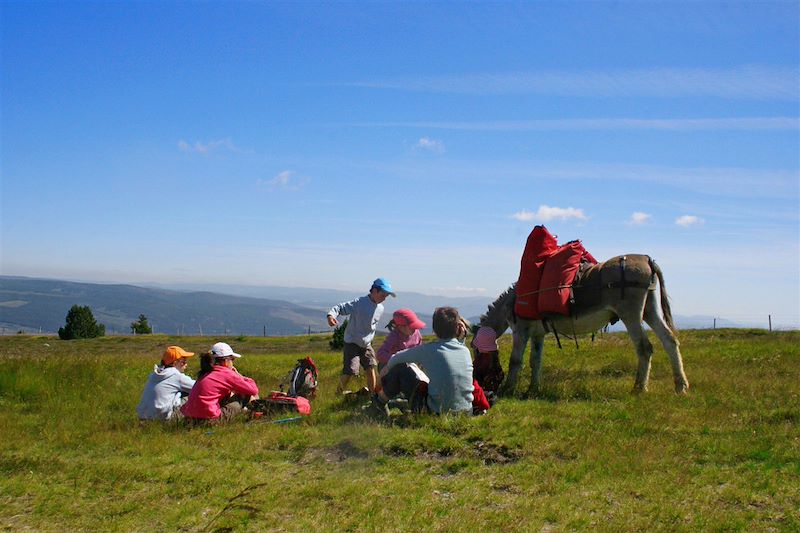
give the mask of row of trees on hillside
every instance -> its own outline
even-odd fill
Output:
[[[68,312],[66,316],[66,323],[64,327],[59,328],[58,333],[60,339],[64,340],[90,338],[95,338],[105,335],[105,324],[98,324],[89,306],[82,306],[75,304]],[[140,314],[137,320],[131,323],[130,327],[133,334],[152,334],[152,328],[149,324],[147,318],[144,314]]]
[[[63,340],[93,338],[105,336],[105,324],[98,324],[89,306],[80,306],[76,304],[66,314],[66,324],[58,330],[59,338]],[[145,334],[152,334],[152,329],[145,314],[140,314],[137,320],[130,324],[131,332],[138,335]],[[334,329],[332,338],[329,342],[331,350],[341,349],[344,344],[344,333],[349,321],[345,320],[342,324]]]

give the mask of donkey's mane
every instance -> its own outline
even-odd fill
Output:
[[[516,282],[506,290],[493,302],[488,307],[487,312],[480,316],[480,325],[490,327],[497,332],[498,338],[508,327],[508,318],[510,315],[510,308],[515,300],[515,292]]]

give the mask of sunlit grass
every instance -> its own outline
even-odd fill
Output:
[[[656,348],[649,394],[631,396],[636,361],[627,337],[615,333],[559,350],[549,341],[545,349],[542,399],[504,398],[485,417],[394,417],[393,424],[377,423],[362,414],[360,407],[333,397],[341,364],[340,353],[328,351],[326,336],[227,339],[243,357],[238,366],[265,390],[274,389],[300,356],[311,355],[320,367],[320,388],[311,417],[289,424],[238,421],[226,426],[188,428],[175,424],[139,423],[134,410],[148,373],[167,344],[178,344],[192,351],[206,350],[217,339],[167,336],[109,337],[85,341],[59,341],[50,337],[9,337],[0,339],[0,528],[42,530],[199,531],[203,530],[444,531],[458,530],[517,531],[723,531],[795,531],[800,529],[800,333],[767,334],[753,329],[681,332],[686,371],[692,387],[688,397],[675,396],[666,355]],[[501,339],[501,354],[507,364],[510,338]],[[519,390],[525,390],[530,373],[526,369]],[[195,360],[187,372],[197,372]]]

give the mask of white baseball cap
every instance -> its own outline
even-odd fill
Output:
[[[212,346],[211,351],[215,358],[232,357],[238,358],[242,356],[234,352],[230,345],[226,343],[222,342],[218,342]]]

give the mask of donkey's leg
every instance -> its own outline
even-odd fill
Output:
[[[637,302],[632,295],[626,299],[627,309],[619,309],[618,315],[623,322],[634,345],[638,356],[638,365],[636,377],[633,390],[635,393],[647,391],[653,349],[651,344],[642,325],[645,295],[642,293],[642,299]]]
[[[658,311],[658,305],[654,294],[651,290],[648,295],[645,307],[644,319],[654,332],[659,339],[665,350],[670,360],[672,368],[675,387],[675,391],[680,394],[685,394],[688,392],[689,384],[683,369],[682,357],[679,348],[679,341],[672,330]]]
[[[524,352],[528,342],[530,333],[528,327],[519,319],[512,330],[513,340],[509,366],[509,371],[502,388],[503,394],[513,394],[516,388],[517,382],[519,378],[519,373],[523,364]]]
[[[538,396],[541,390],[541,375],[542,357],[544,342],[544,336],[533,334],[531,338],[530,366],[531,370],[531,379],[528,391],[528,396]]]

